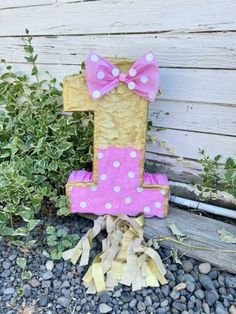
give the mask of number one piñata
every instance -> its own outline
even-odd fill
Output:
[[[142,227],[144,222],[142,217],[166,217],[168,209],[169,189],[167,175],[144,173],[144,165],[148,108],[148,103],[156,98],[159,88],[159,69],[153,53],[148,52],[134,63],[125,59],[105,59],[94,53],[90,54],[86,61],[84,73],[66,77],[64,81],[64,111],[94,111],[94,139],[93,172],[82,170],[72,172],[66,185],[66,191],[70,201],[70,213],[91,213],[100,216],[94,223],[94,227],[83,237],[75,248],[64,253],[64,259],[70,259],[75,264],[80,257],[80,265],[86,265],[89,261],[89,252],[92,240],[104,228],[108,234],[107,238],[103,240],[102,245],[103,252],[96,257],[85,276],[83,281],[91,294],[107,289],[113,289],[118,282],[128,285],[132,285],[133,291],[145,286],[156,286],[167,281],[164,277],[165,271],[159,256],[157,252],[146,246],[143,237]],[[132,275],[135,269],[137,274]],[[134,215],[138,218],[130,218]]]

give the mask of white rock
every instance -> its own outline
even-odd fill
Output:
[[[203,274],[207,274],[209,273],[211,269],[211,265],[208,263],[201,263],[198,268],[200,273]]]
[[[45,266],[46,266],[47,271],[52,271],[54,267],[54,262],[51,260],[49,260],[47,261]]]

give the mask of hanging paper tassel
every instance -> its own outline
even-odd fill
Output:
[[[75,248],[68,250],[63,253],[63,259],[70,260],[75,265],[80,258],[80,266],[86,266],[89,262],[89,256],[93,239],[104,229],[107,233],[107,238],[102,240],[102,252],[97,255],[83,278],[84,285],[87,287],[87,292],[92,294],[106,290],[113,290],[115,286],[119,283],[129,286],[132,286],[132,290],[135,291],[147,286],[154,287],[168,283],[164,276],[166,271],[158,253],[147,245],[143,237],[144,216],[140,216],[136,218],[131,218],[125,215],[115,217],[108,215],[98,217],[94,222],[94,225],[81,239]]]

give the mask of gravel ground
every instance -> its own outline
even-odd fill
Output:
[[[145,314],[150,313],[164,314],[169,313],[196,313],[236,314],[236,276],[218,270],[207,263],[202,263],[186,257],[181,257],[182,265],[175,264],[170,257],[170,251],[166,249],[159,249],[159,253],[164,260],[167,270],[168,284],[157,288],[147,288],[134,292],[128,287],[118,285],[114,292],[107,292],[97,295],[86,295],[84,286],[81,281],[87,267],[73,266],[70,262],[58,261],[52,262],[42,255],[43,249],[47,249],[46,240],[46,233],[39,230],[32,234],[32,238],[37,239],[37,243],[30,252],[22,252],[14,246],[2,240],[0,244],[0,314],[27,314],[40,313],[55,314],[66,313],[70,314],[83,313],[91,314],[110,313],[130,314],[135,313]],[[75,216],[67,218],[54,218],[54,224],[59,229],[63,226],[68,227],[71,233],[84,234],[91,225],[90,221]],[[19,268],[16,264],[16,257],[27,257],[27,268],[32,271],[33,276],[30,280],[22,282]],[[24,291],[24,296],[20,297],[17,290],[21,287]],[[95,242],[93,254],[100,244]]]

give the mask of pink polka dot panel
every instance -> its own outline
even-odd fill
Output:
[[[141,151],[130,147],[124,148],[110,147],[110,148],[98,150],[98,156],[103,156],[98,161],[98,181],[96,185],[88,186],[74,186],[70,192],[71,202],[71,212],[76,213],[93,213],[99,215],[109,214],[113,215],[126,214],[133,216],[143,214],[147,217],[157,216],[164,217],[164,209],[166,205],[166,195],[159,189],[145,187],[145,184],[154,183],[157,185],[167,185],[168,181],[166,175],[144,173],[144,188],[140,184],[140,178],[139,167],[142,156]],[[78,183],[78,177],[82,183],[85,177],[89,177],[93,183],[92,173],[76,171],[69,179],[69,183],[73,183],[75,178]]]

